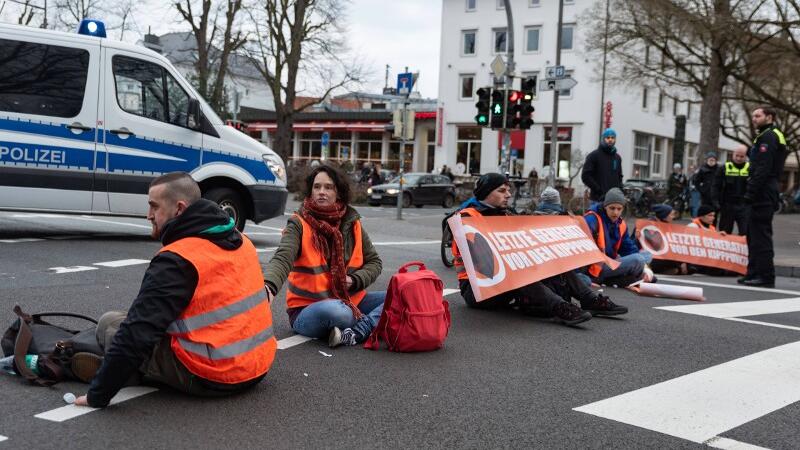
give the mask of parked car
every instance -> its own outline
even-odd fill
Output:
[[[407,207],[413,206],[420,207],[426,204],[442,205],[447,208],[452,207],[455,201],[455,186],[447,176],[424,173],[409,173],[404,175],[403,195],[402,206]],[[388,183],[368,188],[368,203],[373,206],[384,204],[396,205],[399,192],[399,185],[400,177],[396,177]]]

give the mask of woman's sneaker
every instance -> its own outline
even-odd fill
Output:
[[[357,344],[356,339],[356,335],[354,331],[350,328],[346,328],[343,330],[341,330],[337,327],[333,327],[330,332],[328,341],[329,347],[334,348],[340,345],[353,346]]]
[[[589,313],[584,311],[579,307],[571,303],[563,302],[555,306],[553,312],[556,320],[565,325],[572,326],[590,320],[593,316]]]
[[[592,316],[612,316],[624,314],[628,313],[628,308],[623,306],[618,305],[612,302],[609,297],[598,293],[593,299],[585,303],[581,302],[581,308],[585,311],[589,312]]]

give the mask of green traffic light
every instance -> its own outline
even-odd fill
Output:
[[[497,115],[502,114],[502,106],[499,104],[495,104],[494,107],[494,111],[493,113]]]
[[[486,115],[480,114],[476,116],[476,122],[479,124],[484,124],[488,123],[488,118]]]

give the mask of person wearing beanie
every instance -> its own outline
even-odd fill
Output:
[[[535,215],[560,215],[564,213],[559,192],[552,187],[546,187],[540,195],[540,201],[533,213]]]
[[[622,188],[622,160],[616,149],[616,133],[613,129],[609,128],[603,132],[601,142],[598,148],[589,153],[586,157],[582,170],[581,178],[584,185],[590,189],[590,199],[594,202],[598,202],[608,190],[614,187]]]
[[[623,212],[626,202],[623,192],[618,188],[612,188],[605,195],[601,204],[594,205],[585,213],[584,218],[599,248],[608,256],[620,262],[618,269],[613,269],[603,264],[596,264],[589,266],[581,276],[598,284],[615,285],[622,287],[643,279],[646,265],[651,262],[652,256],[649,252],[640,251],[634,240],[627,232],[627,225],[622,217]]]
[[[709,205],[703,204],[698,209],[697,215],[687,226],[691,228],[703,228],[712,231],[716,231],[716,228],[714,224],[716,217],[716,212],[714,207]],[[726,235],[727,233],[721,230],[719,234]]]
[[[627,308],[616,305],[607,297],[594,291],[572,271],[557,276],[569,287],[568,294],[580,300],[581,307],[576,306],[551,287],[555,281],[553,277],[518,288],[479,302],[476,301],[458,246],[454,239],[452,249],[461,295],[468,307],[482,309],[510,308],[512,304],[519,305],[522,312],[544,312],[564,325],[572,326],[590,320],[593,315],[615,315],[627,313]],[[508,208],[508,202],[511,196],[511,186],[504,176],[496,173],[489,173],[482,176],[477,182],[473,197],[463,204],[460,213],[462,217],[497,216],[515,215]],[[491,249],[482,249],[481,241],[470,242],[470,252],[474,255]]]
[[[700,201],[701,205],[714,205],[713,191],[712,193],[717,171],[717,155],[713,152],[708,152],[705,156],[705,164],[700,167],[693,177],[693,185],[700,195]]]
[[[657,220],[661,222],[671,223],[674,220],[673,209],[671,206],[664,204],[655,204],[652,208],[654,214]]]

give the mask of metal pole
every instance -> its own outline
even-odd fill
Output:
[[[402,206],[403,196],[404,174],[404,156],[406,129],[407,125],[406,120],[408,102],[408,98],[413,87],[413,78],[412,81],[412,86],[408,88],[408,93],[405,94],[405,98],[403,102],[403,107],[401,111],[401,143],[399,151],[399,168],[398,172],[399,180],[399,186],[397,202],[397,220],[402,220]],[[408,67],[405,67],[405,73],[408,73]]]
[[[602,76],[601,87],[600,115],[599,126],[599,135],[602,135],[604,128],[604,120],[603,122],[605,107],[605,99],[606,77],[607,61],[609,21],[610,17],[610,0],[606,0],[605,27],[604,35],[603,54]]]
[[[559,91],[554,88],[553,105],[553,119],[551,127],[550,168],[550,173],[548,179],[548,185],[555,188],[555,183],[558,146],[558,115]],[[563,17],[563,9],[564,5],[563,0],[559,0],[559,9],[556,46],[556,58],[555,65],[559,67],[561,59],[561,48]]]
[[[504,0],[504,4],[507,18],[507,56],[505,80],[506,89],[513,89],[513,76],[515,67],[514,58],[514,36],[513,17],[510,0]],[[508,95],[504,95],[504,103],[503,136],[503,161],[501,169],[504,173],[511,173],[510,163],[511,153],[510,147],[511,141],[510,132],[506,123],[508,103]]]

